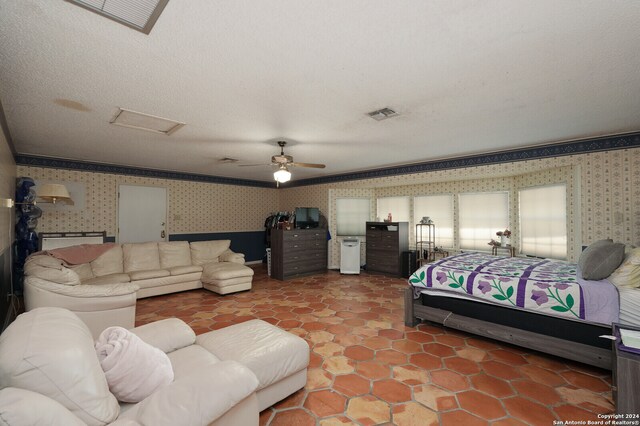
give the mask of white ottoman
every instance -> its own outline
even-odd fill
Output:
[[[281,400],[305,386],[307,378],[307,369],[309,362],[309,347],[305,340],[268,323],[261,320],[252,320],[196,336],[196,343],[209,351],[221,360],[234,360],[248,367],[258,377],[259,385],[256,392],[260,411]]]
[[[237,263],[229,262],[215,262],[204,265],[201,280],[205,289],[221,294],[226,294],[251,289],[254,272],[251,268]]]

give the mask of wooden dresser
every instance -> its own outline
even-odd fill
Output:
[[[403,251],[408,251],[408,222],[366,222],[366,267],[368,272],[380,272],[393,275],[401,275],[401,255]]]
[[[316,273],[327,272],[327,230],[320,228],[314,229],[298,229],[290,230],[274,229],[271,234],[271,277],[281,280]]]

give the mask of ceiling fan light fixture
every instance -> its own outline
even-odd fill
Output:
[[[291,173],[287,168],[286,166],[281,166],[273,175],[276,182],[280,183],[284,183],[288,182],[291,178]]]

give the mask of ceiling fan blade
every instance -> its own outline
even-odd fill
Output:
[[[237,166],[242,167],[248,167],[265,166],[272,166],[272,164],[269,164],[263,163],[261,164],[241,164]]]
[[[287,165],[299,167],[314,168],[324,168],[327,166],[323,164],[306,163],[294,162],[292,163],[290,163]]]

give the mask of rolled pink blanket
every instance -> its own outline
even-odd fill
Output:
[[[170,384],[174,378],[174,374],[169,358],[165,353],[141,340],[138,336],[121,327],[109,327],[102,332],[94,345],[101,365],[106,377],[110,390],[119,401],[133,403],[141,401],[153,393],[161,386]]]

